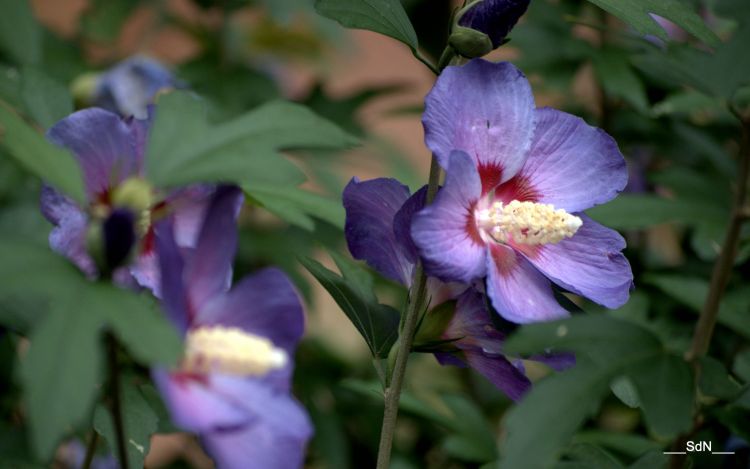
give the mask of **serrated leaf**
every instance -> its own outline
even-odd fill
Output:
[[[628,370],[627,374],[636,386],[647,425],[655,434],[663,436],[672,436],[688,430],[692,424],[692,415],[694,396],[694,389],[693,378],[690,367],[682,358],[669,354],[663,354],[647,360],[643,360],[634,365]]]
[[[24,67],[22,72],[21,95],[28,115],[45,129],[50,127],[58,121],[73,112],[73,100],[67,87],[51,78],[40,69],[33,67]]]
[[[719,41],[717,36],[705,24],[702,19],[687,3],[676,0],[589,0],[589,1],[621,19],[635,28],[640,34],[657,36],[663,39],[667,39],[666,33],[649,14],[655,14],[666,18],[684,29],[702,41],[710,45],[716,45]]]
[[[313,230],[315,226],[312,217],[321,219],[341,229],[344,225],[344,210],[340,201],[336,200],[295,187],[261,184],[249,184],[244,187],[246,193],[268,210],[286,221],[309,231]]]
[[[262,184],[279,185],[296,185],[305,179],[300,169],[280,155],[278,151],[308,148],[340,149],[354,145],[356,140],[331,123],[319,117],[303,106],[287,102],[275,101],[264,105],[223,124],[211,125],[207,122],[203,103],[186,92],[174,91],[160,98],[147,149],[146,172],[150,181],[159,186],[168,187],[200,182],[232,182],[242,185]]]
[[[299,261],[318,281],[328,292],[364,338],[374,357],[386,358],[398,335],[399,313],[391,307],[371,301],[371,297],[359,290],[358,286],[337,275],[313,259],[304,258]]]
[[[0,49],[6,53],[18,64],[33,63],[39,63],[42,57],[42,29],[34,17],[29,0],[0,0]]]
[[[322,15],[338,22],[343,26],[350,28],[370,30],[393,38],[407,45],[414,51],[418,46],[418,38],[405,10],[399,0],[315,0],[315,9]]]
[[[7,149],[9,154],[24,168],[39,178],[60,190],[75,200],[81,202],[85,199],[81,172],[77,163],[70,153],[47,142],[44,137],[29,126],[14,112],[4,103],[0,102],[0,143]]]
[[[22,377],[26,394],[31,428],[31,438],[35,452],[40,459],[49,459],[61,438],[73,427],[81,424],[90,411],[97,393],[97,384],[101,381],[102,353],[100,342],[101,318],[92,313],[85,294],[79,294],[62,304],[57,304],[31,334],[31,344],[28,354],[22,362]]]
[[[159,418],[139,390],[131,383],[126,381],[122,384],[120,392],[120,401],[128,458],[128,467],[133,468],[142,468],[144,460],[150,448],[150,437],[158,430]],[[106,441],[112,454],[117,454],[117,442],[113,416],[107,407],[100,405],[95,409],[93,424],[94,430],[102,436]]]

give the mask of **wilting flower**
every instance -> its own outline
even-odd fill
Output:
[[[44,215],[55,227],[50,234],[50,244],[53,249],[69,258],[89,276],[97,276],[103,270],[114,271],[118,280],[127,282],[131,273],[142,286],[158,290],[158,274],[154,259],[152,220],[168,213],[174,213],[177,219],[178,243],[184,247],[194,246],[198,224],[212,189],[201,187],[191,187],[163,195],[154,190],[145,180],[144,167],[144,152],[150,121],[131,118],[122,119],[117,115],[103,109],[91,108],[74,113],[54,125],[47,133],[48,140],[71,151],[81,167],[87,200],[83,208],[50,186],[43,186],[41,197],[41,208]],[[133,250],[138,253],[128,271],[116,268],[127,263]]]
[[[117,64],[97,78],[92,101],[95,105],[120,114],[124,116],[133,116],[139,119],[145,119],[148,115],[148,106],[153,103],[155,96],[162,90],[182,87],[182,83],[166,68],[156,60],[143,56],[134,56]]]
[[[528,8],[530,0],[470,0],[457,14],[457,26],[485,34],[489,39],[492,46],[490,50],[500,46],[508,34]],[[454,32],[461,29],[454,27]]]
[[[474,286],[464,283],[444,283],[431,277],[428,281],[428,296],[431,301],[431,306],[416,338],[416,348],[433,352],[440,363],[461,366],[469,365],[483,375],[511,398],[518,399],[531,384],[524,374],[519,359],[512,363],[502,354],[503,333],[495,328],[483,296]],[[355,178],[344,188],[343,201],[346,212],[345,234],[352,257],[365,261],[382,275],[407,287],[411,287],[414,265],[419,257],[409,232],[413,214],[424,207],[426,190],[424,188],[411,196],[408,188],[394,179],[382,178],[361,182]],[[570,364],[572,358],[568,356],[560,365]],[[549,361],[547,357],[541,357],[541,361]]]
[[[535,108],[530,86],[521,72],[509,63],[494,64],[477,58],[464,66],[446,69],[426,99],[426,109],[423,119],[427,144],[447,172],[445,185],[439,192],[434,203],[415,215],[411,233],[428,273],[446,281],[469,282],[486,277],[487,292],[495,309],[508,320],[520,323],[554,319],[568,314],[554,299],[551,282],[612,309],[627,301],[632,283],[632,273],[628,262],[621,252],[625,245],[624,239],[616,232],[600,225],[584,215],[583,210],[612,199],[627,183],[627,172],[624,160],[613,139],[604,132],[588,125],[580,118],[550,108]]]
[[[298,296],[286,275],[275,269],[267,269],[243,279],[230,290],[232,263],[237,244],[236,215],[242,202],[242,193],[238,188],[224,186],[217,190],[206,213],[195,250],[182,253],[175,241],[172,219],[160,221],[156,234],[162,277],[163,304],[168,316],[183,335],[185,350],[180,366],[175,370],[156,369],[153,376],[174,421],[179,427],[197,434],[219,468],[291,468],[301,466],[307,441],[312,431],[306,412],[290,395],[290,383],[295,348],[304,331],[304,315]]]

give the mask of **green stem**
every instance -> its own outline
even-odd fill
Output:
[[[115,430],[115,435],[117,443],[118,458],[120,463],[120,467],[127,469],[128,465],[127,449],[121,404],[120,389],[119,370],[117,356],[118,345],[114,336],[111,333],[107,335],[107,347],[109,367],[109,389],[111,401],[110,404]]]
[[[412,346],[419,314],[426,300],[426,286],[427,278],[419,261],[415,269],[408,307],[406,311],[400,336],[400,341],[389,385],[384,392],[384,413],[377,460],[377,469],[385,469],[389,467],[394,434],[398,413],[399,401],[408,359]],[[434,155],[431,163],[429,180],[425,204],[431,203],[437,192],[440,175],[440,168]]]
[[[708,350],[718,315],[721,299],[729,279],[740,242],[740,232],[742,224],[746,219],[744,215],[745,203],[748,191],[748,179],[750,175],[750,120],[742,119],[742,141],[740,149],[740,165],[738,174],[737,187],[730,224],[720,253],[713,270],[708,294],[694,333],[692,344],[686,355],[687,360],[694,361],[706,354]]]
[[[88,469],[91,467],[98,442],[99,435],[96,431],[92,429],[91,435],[89,440],[85,457],[84,462],[82,466],[83,469]]]
[[[417,49],[413,49],[413,55],[421,62],[426,66],[434,73],[438,76],[440,72],[438,68],[428,59]]]

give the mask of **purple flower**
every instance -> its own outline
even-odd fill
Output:
[[[81,167],[87,200],[85,205],[81,206],[52,187],[44,186],[41,195],[41,208],[44,215],[55,226],[49,237],[51,248],[69,258],[89,276],[96,277],[102,269],[114,269],[127,262],[131,251],[137,251],[136,258],[128,269],[118,269],[115,273],[116,278],[126,283],[131,282],[131,275],[144,287],[153,288],[158,295],[158,272],[154,255],[152,221],[168,213],[175,213],[178,230],[178,243],[184,247],[194,246],[198,226],[212,189],[201,187],[191,187],[162,196],[151,188],[144,178],[144,153],[150,121],[131,118],[122,119],[117,115],[103,109],[91,108],[74,113],[54,125],[47,133],[47,138],[54,143],[71,151]],[[101,226],[101,233],[95,230]]]
[[[625,187],[627,180],[626,164],[613,139],[604,132],[588,125],[580,118],[550,108],[535,108],[530,86],[521,72],[509,63],[494,64],[477,58],[462,67],[450,67],[445,70],[426,99],[426,109],[423,119],[427,144],[447,173],[444,187],[439,192],[434,203],[415,215],[411,232],[428,273],[446,281],[470,282],[486,277],[487,292],[495,309],[506,319],[520,323],[555,319],[569,314],[554,299],[551,282],[612,309],[627,302],[632,282],[632,273],[628,262],[621,252],[626,243],[619,234],[598,224],[584,215],[583,210],[612,199]]]
[[[464,8],[459,14],[458,25],[484,33],[490,38],[493,48],[499,47],[508,34],[528,8],[530,0],[481,0],[468,2],[468,8]]]
[[[166,68],[156,60],[142,56],[134,56],[117,64],[99,77],[94,92],[93,101],[95,105],[120,114],[124,116],[133,116],[139,119],[145,119],[148,115],[148,107],[161,90],[182,87],[182,83]]]
[[[242,203],[242,193],[238,188],[225,186],[218,188],[207,210],[195,249],[186,251],[179,248],[174,237],[174,221],[170,218],[161,221],[155,230],[162,278],[163,305],[169,317],[184,337],[185,351],[178,370],[155,369],[153,376],[174,421],[179,427],[197,434],[219,468],[261,467],[270,469],[300,467],[304,459],[305,447],[313,429],[304,408],[291,397],[290,388],[294,350],[304,331],[304,314],[298,296],[286,275],[276,269],[266,269],[244,278],[230,290],[232,263],[237,244],[236,215]]]
[[[524,374],[519,360],[512,364],[502,353],[503,334],[494,327],[482,294],[472,286],[464,283],[444,283],[434,278],[428,278],[428,289],[432,307],[417,335],[417,347],[434,352],[437,359],[444,365],[471,366],[513,399],[519,399],[531,384]],[[412,241],[409,231],[413,215],[424,207],[426,188],[410,196],[409,189],[394,179],[382,178],[361,182],[355,178],[344,188],[343,201],[346,212],[345,233],[349,249],[353,257],[365,261],[384,276],[407,287],[411,286],[413,269],[418,257],[417,250]],[[569,355],[561,366],[572,363]],[[433,343],[434,347],[425,344]]]

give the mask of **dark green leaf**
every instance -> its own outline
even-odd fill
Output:
[[[22,363],[22,376],[27,398],[33,447],[39,458],[50,459],[59,441],[71,428],[81,424],[88,415],[97,393],[97,386],[101,378],[101,349],[100,344],[101,318],[95,314],[87,296],[78,291],[76,295],[70,295],[65,302],[58,303],[32,333],[30,350]]]
[[[344,224],[344,210],[341,202],[300,188],[275,185],[252,184],[245,186],[246,193],[268,210],[286,221],[309,231],[313,230],[315,226],[312,217],[316,217],[342,229]]]
[[[621,376],[611,383],[610,387],[612,391],[618,399],[627,406],[631,408],[636,408],[640,407],[640,403],[637,392],[631,380],[625,376]]]
[[[304,176],[296,166],[279,155],[278,151],[308,148],[323,148],[338,149],[352,146],[356,140],[329,122],[317,116],[303,106],[279,101],[269,103],[223,124],[212,126],[207,123],[203,104],[188,93],[176,91],[161,97],[148,145],[146,162],[148,178],[158,186],[174,186],[197,182],[215,181],[236,183],[252,188],[252,184],[295,185],[304,180]]]
[[[664,454],[660,451],[651,451],[642,456],[627,468],[631,469],[663,469],[668,467],[670,457]]]
[[[42,57],[42,29],[33,16],[29,0],[0,0],[0,50],[6,53],[18,64],[39,63]]]
[[[455,432],[444,441],[443,446],[450,455],[467,461],[480,462],[492,461],[497,458],[497,449],[493,434],[493,430],[477,406],[465,398],[455,395],[443,396],[443,400],[453,413],[452,421]]]
[[[641,229],[669,222],[677,222],[691,225],[717,219],[716,205],[705,203],[701,205],[679,199],[671,200],[652,195],[636,194],[622,194],[612,201],[588,210],[587,214],[597,221],[607,226],[617,229]],[[725,220],[718,218],[717,223],[724,223]]]
[[[504,352],[512,354],[529,354],[540,353],[550,349],[575,352],[587,355],[597,362],[615,361],[657,353],[661,350],[661,344],[658,338],[648,330],[629,322],[602,315],[578,315],[564,320],[524,325],[512,334],[504,345]]]
[[[714,45],[718,43],[718,38],[704,23],[700,16],[691,9],[688,3],[677,0],[588,0],[591,2],[621,19],[632,26],[640,33],[646,35],[652,35],[667,39],[666,33],[649,14],[655,14],[670,20],[707,44]]]
[[[38,68],[30,67],[24,67],[22,74],[21,92],[26,111],[33,119],[45,129],[50,127],[58,121],[73,112],[73,100],[67,87],[51,78]]]
[[[597,53],[593,60],[594,71],[608,95],[624,99],[637,110],[644,112],[648,109],[648,101],[644,84],[632,69],[627,54],[616,49],[603,49]]]
[[[344,26],[350,28],[371,30],[393,38],[409,46],[412,50],[416,50],[418,46],[418,39],[415,31],[404,9],[399,0],[315,0],[315,9],[322,15],[338,22]]]
[[[121,387],[120,403],[123,415],[123,421],[128,457],[128,465],[132,468],[142,468],[144,460],[150,448],[150,436],[158,430],[159,418],[142,394],[132,383],[125,381]],[[117,454],[117,442],[113,418],[109,409],[103,405],[99,405],[94,414],[93,428],[106,440],[112,454]]]
[[[608,391],[609,372],[591,364],[578,363],[574,368],[563,373],[552,375],[537,383],[519,404],[508,412],[506,421],[507,437],[501,447],[502,458],[500,464],[500,468],[547,467],[552,465],[561,450],[569,441],[578,426],[598,408],[599,403]]]
[[[398,335],[399,313],[390,306],[380,304],[372,301],[372,292],[362,292],[356,284],[337,275],[313,259],[306,258],[299,260],[303,265],[331,295],[363,337],[367,343],[373,356],[383,358],[387,356]]]
[[[660,448],[659,444],[642,436],[631,434],[616,432],[608,432],[596,430],[588,430],[590,431],[579,432],[574,438],[573,442],[583,442],[595,444],[609,449],[618,453],[632,457],[636,457],[648,451],[655,450]]]
[[[622,468],[622,465],[614,456],[604,449],[589,443],[574,443],[565,453],[566,461],[557,464],[556,469],[615,469]]]
[[[693,378],[689,364],[677,356],[668,353],[637,362],[627,372],[637,389],[645,419],[649,427],[655,434],[663,436],[673,436],[690,428],[692,424],[692,415],[694,396],[694,389]]]
[[[81,28],[84,35],[88,38],[95,41],[112,42],[118,38],[121,28],[132,12],[137,7],[140,2],[136,0],[94,0],[88,7],[85,13],[81,18]]]
[[[84,192],[80,170],[72,155],[66,151],[56,147],[45,140],[43,136],[26,124],[20,117],[7,107],[4,103],[0,102],[0,141],[7,149],[10,155],[14,157],[24,168],[44,181],[59,189],[75,200],[80,202],[84,200]]]
[[[701,369],[700,374],[699,386],[701,393],[710,396],[725,399],[731,399],[737,396],[741,390],[741,386],[730,376],[725,366],[719,361],[711,357],[706,356],[701,358],[700,365]]]

